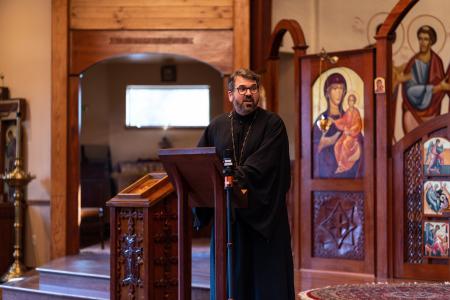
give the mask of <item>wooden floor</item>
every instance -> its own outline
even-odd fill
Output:
[[[90,293],[89,296],[98,299],[109,299],[109,245],[107,244],[103,250],[98,245],[82,249],[79,256],[63,258],[53,261],[43,267],[39,268],[17,287],[15,283],[9,284],[10,288],[20,292],[25,289],[35,289],[42,293],[50,293],[54,295],[60,295],[64,292],[70,292],[83,298],[85,292]],[[295,289],[297,294],[302,291],[334,285],[382,282],[409,282],[405,280],[392,279],[388,280],[384,279],[378,280],[374,277],[336,272],[322,272],[307,270],[295,271]],[[209,253],[209,239],[198,239],[193,241],[192,262],[192,300],[209,300]],[[89,282],[91,292],[86,291],[86,282],[82,277],[90,277]],[[4,297],[8,299],[29,299],[28,295],[21,297]],[[77,281],[72,278],[73,274],[77,274]],[[41,299],[34,294],[32,299]]]
[[[378,279],[374,277],[349,273],[337,272],[329,272],[325,273],[312,270],[302,270],[294,272],[295,283],[295,289],[297,294],[302,291],[334,285],[349,284],[374,283],[379,282],[412,282],[412,280],[392,279]],[[210,251],[209,246],[209,239],[193,239],[192,262],[192,286],[209,290],[210,283],[209,282],[210,271],[209,269],[210,265],[209,258]],[[82,251],[88,251],[96,253],[109,252],[109,244],[105,244],[105,250],[101,250],[98,245],[97,245],[83,249]]]

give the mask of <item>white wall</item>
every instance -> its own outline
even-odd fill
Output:
[[[27,140],[24,144],[25,159],[28,171],[37,177],[28,185],[27,194],[28,201],[50,201],[50,147],[51,83],[50,79],[51,73],[51,0],[0,0],[0,73],[5,74],[5,85],[9,87],[12,97],[27,99],[28,108],[26,119],[23,124]],[[32,265],[41,264],[49,259],[49,202],[36,208],[33,205],[29,206],[26,223],[32,226],[27,227],[25,239],[26,249],[26,265]],[[41,249],[37,252],[33,252],[33,248]]]
[[[327,52],[331,52],[362,48],[376,42],[373,38],[377,25],[383,22],[388,14],[399,0],[385,0],[381,1],[359,0],[274,0],[272,23],[274,28],[280,19],[296,19],[304,31],[306,41],[309,46],[307,54],[319,53],[323,47]],[[417,43],[416,32],[418,24],[425,24],[433,26],[437,32],[438,41],[433,48],[442,59],[446,70],[450,63],[450,44],[448,40],[450,36],[450,21],[447,14],[450,9],[450,0],[422,0],[417,3],[407,15],[397,30],[397,39],[393,46],[393,54],[394,68],[401,68],[417,51]],[[402,113],[400,96],[396,103],[396,123],[394,131],[396,140],[400,140],[404,136],[401,124]],[[290,76],[289,63],[293,61],[289,56],[285,56],[280,58],[287,61],[280,63],[280,78]],[[285,37],[281,51],[292,53],[292,40]],[[445,96],[441,106],[441,113],[447,112],[449,105],[449,97]],[[293,94],[283,93],[284,100],[293,99]]]
[[[394,0],[373,1],[369,0],[273,0],[272,11],[273,9],[272,24],[273,29],[281,19],[294,19],[299,23],[303,30],[307,44],[309,45],[307,53],[319,53],[321,48],[325,48],[329,52],[361,48],[368,44],[374,42],[371,38],[374,34],[367,35],[367,30],[373,21],[384,20],[384,18],[379,19],[378,14],[383,12],[388,13],[398,1]],[[282,52],[292,52],[292,41],[284,39]]]

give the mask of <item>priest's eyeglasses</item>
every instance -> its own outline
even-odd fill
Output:
[[[250,94],[256,94],[258,91],[259,90],[257,85],[256,84],[249,87],[247,87],[243,85],[241,85],[236,88],[239,94],[241,95],[245,95],[247,90],[248,90],[252,93]]]

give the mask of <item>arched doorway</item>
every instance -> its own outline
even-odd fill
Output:
[[[233,61],[232,32],[226,31],[183,31],[180,38],[181,33],[177,31],[144,31],[124,33],[120,31],[72,31],[70,35],[66,35],[70,45],[67,49],[64,43],[59,43],[57,51],[62,56],[54,55],[53,62],[53,79],[54,83],[52,102],[52,202],[51,206],[52,246],[52,258],[69,254],[75,254],[79,251],[78,202],[77,198],[80,172],[78,165],[80,155],[79,150],[80,141],[78,136],[79,120],[78,101],[79,97],[80,75],[90,67],[105,60],[130,54],[157,53],[164,53],[184,55],[205,63],[211,66],[225,76],[223,82],[226,82],[226,74],[230,74],[235,62]],[[63,60],[67,58],[67,67],[57,59]],[[228,101],[224,102],[224,107],[228,107]]]
[[[187,148],[196,146],[205,125],[213,118],[223,111],[223,75],[217,70],[209,65],[185,56],[160,53],[144,53],[111,58],[91,66],[80,75],[80,81],[78,113],[79,133],[79,212],[82,217],[80,221],[80,249],[99,242],[102,236],[99,230],[101,223],[95,212],[104,209],[105,215],[104,222],[108,223],[108,212],[105,208],[105,202],[134,181],[149,172],[164,171],[158,157],[158,150],[163,147]],[[145,116],[145,120],[130,117],[130,111],[136,110],[135,105],[144,105],[141,98],[136,98],[137,93],[143,92],[148,96],[166,93],[166,101],[160,102],[155,98],[145,98],[153,103],[153,107],[142,107],[137,110],[140,117]],[[171,93],[179,93],[183,91],[182,101],[170,111],[168,123],[162,122],[163,111],[158,107],[174,99],[169,99]],[[189,90],[204,90],[210,96],[206,104],[205,99],[189,98]],[[188,102],[193,104],[180,110],[180,106]],[[198,120],[204,123],[194,125],[190,122]],[[108,231],[103,228],[103,232],[107,235]],[[141,111],[147,112],[141,115]]]

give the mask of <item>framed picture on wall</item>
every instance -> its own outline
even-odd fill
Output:
[[[450,213],[449,200],[450,202],[450,181],[434,181],[428,180],[424,182],[423,191],[423,201],[422,206],[424,215],[429,216],[438,217],[443,216]]]
[[[4,169],[4,173],[8,173],[14,170],[14,164],[16,156],[16,149],[17,139],[16,135],[17,129],[15,121],[8,121],[5,127],[4,146],[4,163],[3,161]],[[13,202],[13,196],[14,190],[4,183],[4,194],[8,201]]]
[[[161,68],[161,81],[164,82],[175,82],[177,77],[176,70],[176,66],[174,65],[163,65]]]
[[[25,106],[26,102],[25,99],[16,99],[1,100],[0,105],[0,174],[10,173],[14,168],[14,163],[16,156],[17,135],[16,137],[17,129],[16,125],[17,119],[17,115],[19,112],[23,120],[25,117]],[[13,201],[13,190],[8,187],[6,183],[0,183],[0,202]]]
[[[424,176],[450,176],[450,141],[443,137],[433,137],[428,140],[424,143],[423,150]]]
[[[449,226],[448,222],[432,221],[423,221],[423,233],[424,255],[425,257],[440,258],[448,258],[449,242]]]

